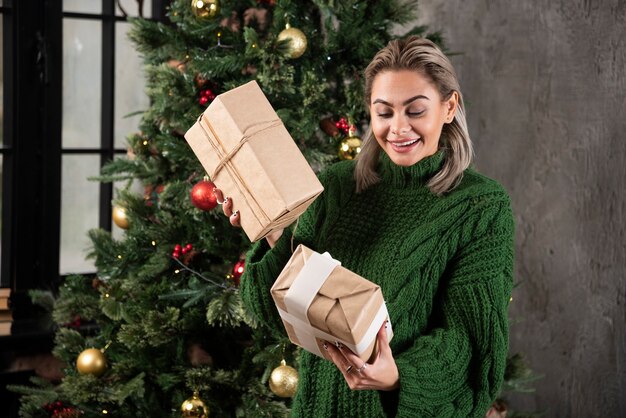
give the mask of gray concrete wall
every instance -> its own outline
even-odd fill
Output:
[[[547,409],[548,417],[626,417],[626,239],[625,235],[626,131],[626,0],[516,0],[423,0],[417,13],[419,22],[443,31],[450,50],[463,53],[453,58],[467,102],[470,131],[476,145],[478,169],[500,181],[510,191],[517,220],[517,256],[516,279],[523,284],[514,291],[511,316],[524,322],[512,326],[511,349],[524,353],[535,370],[546,376],[535,384],[536,394],[514,397],[514,409]]]

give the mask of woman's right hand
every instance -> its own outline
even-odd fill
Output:
[[[241,227],[239,211],[235,211],[233,214],[232,207],[232,200],[228,197],[224,198],[223,192],[219,188],[215,188],[214,193],[217,199],[217,202],[222,205],[222,209],[224,213],[229,219],[231,224],[236,227]]]
[[[228,217],[231,224],[236,227],[241,227],[240,218],[240,214],[238,210],[233,212],[232,208],[233,206],[232,199],[229,197],[224,198],[223,193],[219,188],[215,188],[214,193],[216,196],[218,203],[222,204],[222,209],[225,215]],[[276,242],[282,235],[284,229],[280,229],[274,231],[267,236],[266,239],[269,245],[273,248]]]

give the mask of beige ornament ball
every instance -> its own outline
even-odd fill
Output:
[[[197,391],[194,391],[192,397],[184,401],[181,406],[182,418],[208,418],[209,414],[209,410],[204,402],[199,397]]]
[[[80,374],[90,374],[98,377],[106,371],[107,365],[106,357],[102,351],[94,348],[89,348],[80,353],[76,361],[77,369]]]
[[[349,136],[341,141],[338,152],[338,156],[343,160],[352,160],[357,157],[361,150],[362,145],[362,141],[359,137],[355,136]]]
[[[220,10],[220,4],[219,0],[191,0],[191,7],[193,14],[197,17],[201,19],[211,19],[217,16]]]
[[[285,29],[279,33],[277,38],[279,41],[288,40],[289,42],[289,56],[294,59],[299,57],[303,55],[306,50],[307,46],[307,39],[305,34],[299,29],[292,27],[288,24],[287,24]]]
[[[115,224],[119,227],[123,229],[128,229],[129,227],[129,221],[127,217],[126,210],[122,207],[118,206],[114,206],[112,212],[112,218]]]
[[[280,366],[274,369],[271,374],[269,380],[269,386],[271,391],[277,396],[286,398],[294,396],[296,392],[298,383],[298,373],[296,369],[290,366],[287,366],[285,360],[283,359]]]

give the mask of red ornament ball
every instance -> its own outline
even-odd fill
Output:
[[[240,279],[245,269],[245,260],[240,260],[234,265],[232,275],[233,273],[233,278],[236,284],[239,285]]]
[[[203,180],[194,185],[192,189],[190,194],[191,202],[194,206],[201,210],[205,211],[209,211],[213,209],[217,206],[217,198],[213,191],[216,188],[215,184],[207,180]]]

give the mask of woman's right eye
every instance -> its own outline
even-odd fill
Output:
[[[390,118],[392,116],[391,113],[378,113],[377,116],[383,118]]]

